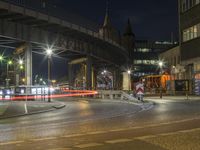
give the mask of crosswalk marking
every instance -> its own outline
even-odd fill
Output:
[[[46,138],[35,139],[31,139],[31,141],[40,141],[49,140],[53,140],[57,138],[55,137],[48,137]]]
[[[117,140],[113,140],[105,141],[105,143],[113,144],[120,143],[129,142],[133,140],[131,139],[115,139]]]
[[[88,135],[93,135],[98,134],[109,133],[106,131],[96,131],[94,132],[89,132]]]
[[[158,135],[145,135],[147,136],[143,136],[134,138],[135,139],[141,140],[150,138],[154,138]]]
[[[16,144],[24,143],[24,141],[12,141],[10,142],[0,143],[1,146],[5,145],[9,145]]]
[[[79,137],[80,136],[86,135],[87,134],[83,134],[79,133],[81,134],[74,134],[62,136],[62,137],[67,138]]]
[[[96,143],[89,143],[87,144],[83,144],[74,146],[74,147],[81,148],[86,148],[100,146],[104,144]]]

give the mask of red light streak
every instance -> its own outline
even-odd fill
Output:
[[[20,100],[30,100],[37,99],[46,98],[46,99],[50,97],[51,98],[57,98],[72,97],[85,96],[89,96],[98,94],[98,92],[97,91],[81,90],[61,90],[64,92],[71,92],[67,94],[63,93],[65,94],[54,94],[49,96],[47,95],[43,96],[39,95],[35,96],[36,95],[26,96],[16,96],[9,98],[0,98],[0,100],[11,100],[15,101]]]

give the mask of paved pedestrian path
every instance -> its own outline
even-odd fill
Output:
[[[63,108],[65,105],[63,103],[55,101],[49,102],[51,103],[40,101],[8,101],[6,102],[0,102],[0,119],[4,119],[7,118],[20,116],[33,114],[38,113],[39,113],[50,111],[54,111],[52,110]]]

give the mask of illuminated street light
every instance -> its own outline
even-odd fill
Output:
[[[20,70],[23,70],[24,69],[23,65],[20,65]]]
[[[24,84],[26,80],[25,79],[24,77],[22,80],[22,81]]]
[[[7,64],[10,65],[12,65],[13,64],[12,60],[9,60]]]
[[[158,63],[160,68],[161,67],[163,66],[163,62],[161,61]]]
[[[13,63],[12,59],[11,61],[10,59],[7,63],[6,77],[6,85],[8,88],[10,79],[8,78],[9,66],[10,65],[14,64]]]
[[[130,75],[131,74],[131,70],[129,70],[126,72]]]
[[[23,64],[23,60],[21,58],[19,61],[19,65],[22,65]]]
[[[105,70],[102,72],[106,73],[108,71]]]
[[[4,58],[3,55],[0,55],[0,61],[3,61]]]
[[[49,48],[46,50],[46,54],[49,56],[51,56],[53,52],[53,50]]]

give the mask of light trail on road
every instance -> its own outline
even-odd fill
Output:
[[[97,91],[87,90],[70,90],[62,89],[62,92],[66,92],[62,94],[58,94],[44,95],[35,95],[25,96],[27,95],[23,96],[14,96],[10,98],[0,98],[0,100],[10,100],[14,101],[21,100],[30,100],[44,98],[57,98],[72,97],[87,96],[97,95],[98,93]]]

